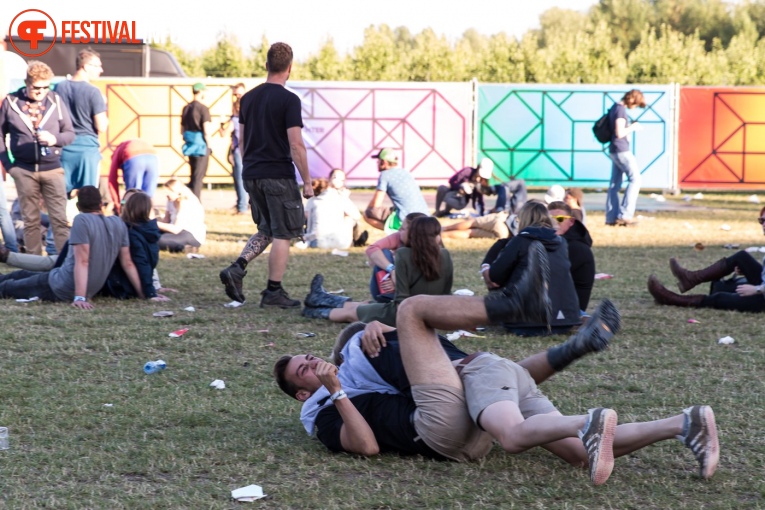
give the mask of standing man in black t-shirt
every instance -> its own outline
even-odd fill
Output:
[[[291,239],[301,236],[305,219],[300,190],[295,175],[295,165],[303,181],[302,197],[309,198],[313,196],[306,151],[301,132],[303,126],[300,97],[284,88],[290,75],[293,56],[292,48],[284,43],[274,43],[268,51],[266,66],[268,73],[266,82],[245,94],[241,99],[240,120],[240,138],[243,149],[243,177],[245,190],[249,193],[252,206],[252,216],[259,230],[251,237],[237,260],[219,273],[227,294],[234,301],[245,302],[242,285],[247,264],[261,253],[273,242],[269,257],[268,287],[262,293],[260,307],[300,308],[300,300],[291,299],[281,284],[287,265]]]
[[[211,118],[209,108],[202,103],[206,86],[202,83],[193,84],[193,100],[183,108],[181,116],[181,128],[184,141],[183,154],[189,158],[190,176],[188,186],[197,197],[201,199],[201,190],[208,167],[210,151],[208,141],[212,131]]]

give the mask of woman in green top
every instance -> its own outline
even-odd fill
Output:
[[[311,289],[305,300],[305,306],[302,315],[309,318],[322,318],[337,322],[352,322],[356,321],[369,322],[375,320],[391,326],[395,326],[397,306],[406,298],[419,294],[438,295],[450,294],[453,281],[453,265],[449,252],[441,245],[441,225],[434,217],[418,217],[411,222],[405,246],[396,251],[395,258],[396,295],[393,301],[388,303],[370,303],[352,302],[349,298],[327,294],[323,287],[323,276],[317,273],[311,284]]]

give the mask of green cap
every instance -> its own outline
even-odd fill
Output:
[[[206,87],[204,83],[198,82],[193,85],[193,92],[195,93],[206,90]]]
[[[393,148],[382,148],[378,154],[372,156],[373,159],[378,159],[392,163],[398,163],[398,158]]]

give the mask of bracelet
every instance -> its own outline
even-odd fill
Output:
[[[387,273],[391,273],[395,268],[395,265],[392,263],[388,265],[385,270]]]
[[[83,302],[87,301],[87,298],[83,296],[75,296],[73,301],[76,302]]]
[[[481,275],[482,274],[489,269],[490,269],[490,265],[488,264],[482,264],[480,271]]]
[[[333,403],[334,401],[343,399],[347,397],[347,395],[344,390],[341,389],[330,396],[330,399]]]

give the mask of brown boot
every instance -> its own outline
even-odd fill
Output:
[[[728,268],[727,259],[723,258],[706,268],[695,271],[690,271],[680,266],[679,262],[674,258],[670,258],[670,267],[672,274],[676,277],[679,290],[682,294],[693,288],[700,283],[716,281],[728,275],[732,271]]]
[[[655,275],[651,275],[648,280],[648,290],[658,304],[685,307],[700,307],[705,296],[703,295],[682,295],[676,294],[670,291],[663,286]]]

